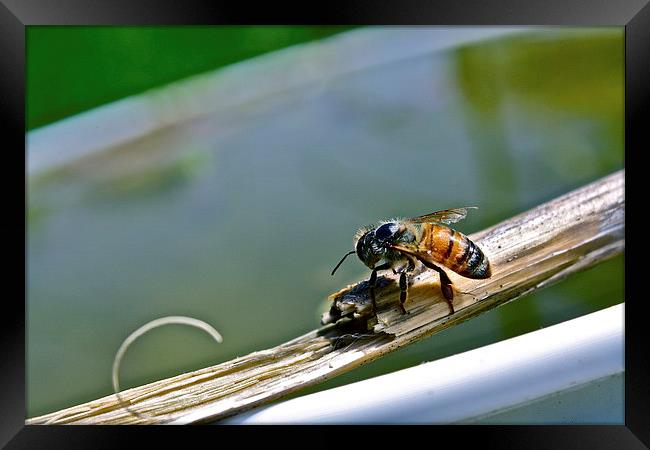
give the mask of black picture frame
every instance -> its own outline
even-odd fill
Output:
[[[26,196],[13,195],[16,183],[26,183],[25,158],[25,91],[25,45],[26,27],[32,25],[109,25],[276,24],[419,25],[525,25],[625,26],[625,161],[641,153],[645,122],[641,116],[648,111],[650,36],[650,7],[647,0],[528,0],[388,1],[340,0],[308,5],[267,3],[246,4],[241,2],[220,3],[194,0],[179,2],[171,0],[0,0],[0,105],[1,123],[7,127],[5,154],[11,158],[6,171],[17,178],[8,177],[11,189],[5,189],[5,197],[16,202],[11,220],[3,221],[6,236],[19,233],[21,211],[26,212]],[[642,335],[647,334],[641,299],[630,295],[630,283],[635,281],[626,272],[625,343],[625,424],[620,426],[526,426],[414,427],[432,443],[453,438],[454,447],[469,439],[485,447],[511,448],[647,448],[650,444],[650,387],[649,360]],[[161,432],[159,427],[87,427],[25,426],[25,308],[17,294],[5,294],[5,306],[18,305],[14,313],[5,313],[5,325],[1,330],[0,386],[1,396],[0,445],[9,448],[111,448],[128,443],[137,430],[155,430],[156,436],[168,439],[170,427]],[[392,427],[354,427],[354,434],[371,446],[383,432],[401,440],[413,432]],[[339,446],[341,439],[337,431],[319,428],[315,440],[303,441],[308,446]],[[210,432],[215,445],[224,445],[224,433],[245,432],[241,427],[223,427],[216,436],[210,427],[189,427]],[[29,262],[25,261],[26,235],[24,248],[16,238],[15,256],[25,270]],[[6,278],[17,285],[26,302],[26,276],[23,272],[23,284],[17,274]],[[634,166],[626,171],[626,181],[635,180],[643,165]],[[289,431],[270,427],[255,427],[266,435]],[[625,194],[637,192],[643,196],[644,189],[629,188]],[[10,266],[17,271],[22,267],[9,257]],[[626,268],[633,267],[625,253]]]

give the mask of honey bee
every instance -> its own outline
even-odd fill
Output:
[[[439,273],[441,293],[454,314],[453,301],[454,292],[451,280],[446,273],[437,263],[464,277],[474,279],[485,279],[491,276],[490,262],[480,248],[465,235],[444,225],[457,222],[465,218],[468,209],[477,207],[466,207],[439,211],[413,218],[388,220],[371,227],[364,227],[358,230],[354,238],[354,250],[346,254],[332,271],[332,275],[349,255],[356,253],[360,260],[372,271],[368,282],[370,298],[376,312],[375,291],[378,271],[391,269],[394,274],[399,274],[400,300],[400,311],[405,314],[404,304],[408,297],[408,274],[413,271],[418,261],[428,268]],[[384,264],[376,265],[383,260]]]

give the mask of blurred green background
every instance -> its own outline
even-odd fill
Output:
[[[479,205],[457,228],[469,234],[623,168],[623,28],[574,29],[533,27],[520,33],[466,42],[462,39],[475,28],[404,27],[344,29],[335,27],[28,27],[28,129],[35,128],[78,112],[163,84],[155,97],[145,92],[168,121],[134,140],[28,175],[27,415],[34,416],[111,394],[110,372],[114,354],[124,338],[143,323],[165,315],[188,315],[211,323],[225,338],[218,347],[198,330],[171,326],[152,332],[134,344],[124,360],[121,383],[125,388],[213,364],[280,343],[318,327],[327,294],[369,275],[363,264],[351,258],[332,278],[328,272],[350,247],[355,228],[386,217],[411,216],[451,207]],[[623,258],[619,256],[547,289],[504,306],[311,389],[318,390],[419,364],[548,326],[624,301]],[[220,71],[165,98],[164,83],[240,61],[235,79],[219,78]],[[326,48],[305,47],[296,58],[272,58],[261,66],[246,58],[303,41],[330,42]],[[66,132],[88,138],[83,144],[93,149],[93,136],[72,117]],[[200,116],[183,116],[183,105],[212,105]],[[382,62],[359,67],[358,61],[379,54]],[[437,42],[465,42],[436,50]],[[41,139],[41,152],[57,143]],[[357,33],[354,46],[345,37]],[[432,51],[413,52],[430,44]]]
[[[261,26],[253,27],[231,26],[212,27],[208,26],[138,27],[97,26],[27,26],[27,130],[33,129],[94,107],[186,77],[295,44],[325,37],[352,28],[340,26]]]

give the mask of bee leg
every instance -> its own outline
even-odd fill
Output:
[[[373,269],[368,283],[369,287],[369,295],[371,299],[373,307],[373,310],[376,314],[377,309],[376,304],[376,297],[375,293],[377,274],[378,270],[385,270],[391,267],[387,263],[376,267]]]
[[[375,292],[377,273],[376,269],[373,269],[368,284],[369,282],[369,293],[372,303],[373,309],[373,313],[374,311],[376,315],[377,308],[376,305],[376,299]]]
[[[408,296],[408,287],[407,276],[405,272],[401,272],[399,281],[400,291],[400,303],[399,305],[402,315],[406,314],[406,311],[403,305],[406,301]]]
[[[453,299],[454,295],[452,283],[445,272],[441,269],[439,272],[441,285],[441,290],[445,299],[446,300],[452,314],[456,313],[453,306]]]
[[[443,269],[437,268],[440,278],[440,285],[442,293],[449,307],[452,315],[455,312],[452,301],[454,296],[452,282],[444,271]]]
[[[452,301],[454,296],[452,283],[445,271],[439,267],[434,264],[427,262],[421,260],[423,264],[427,267],[436,271],[439,273],[441,291],[449,307],[452,315],[455,312]]]

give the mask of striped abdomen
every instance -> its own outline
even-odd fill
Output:
[[[422,234],[419,245],[419,254],[428,254],[433,261],[441,264],[462,276],[475,279],[490,278],[491,272],[488,259],[476,244],[463,234],[445,226],[425,223],[422,227]]]

